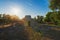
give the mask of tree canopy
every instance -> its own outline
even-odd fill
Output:
[[[54,11],[59,10],[60,12],[60,0],[50,0],[50,6],[49,6],[51,10],[56,10]]]

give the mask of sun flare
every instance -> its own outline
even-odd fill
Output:
[[[18,7],[12,7],[9,9],[9,13],[7,14],[12,15],[17,15],[18,16],[22,14],[22,9]]]
[[[13,8],[12,7],[11,12],[16,15],[17,14],[18,14],[20,10],[17,8]]]
[[[17,8],[11,8],[11,10],[10,10],[12,14],[12,15],[16,15],[19,14],[19,13],[21,10]]]

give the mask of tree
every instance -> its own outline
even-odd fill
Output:
[[[43,19],[47,22],[51,22],[50,15],[51,17],[52,12],[48,12],[46,15],[45,19]]]
[[[46,22],[50,22],[55,24],[56,26],[58,24],[58,20],[57,16],[58,18],[56,11],[55,13],[53,12],[48,12],[46,15],[45,20]]]
[[[52,21],[50,22],[54,22],[52,23],[56,24],[60,23],[60,15],[59,17],[60,11],[59,13],[60,9],[60,0],[50,0],[50,4],[49,8],[54,12],[50,15],[50,19],[48,19]],[[57,10],[58,10],[58,11],[57,12]]]
[[[58,10],[60,11],[60,0],[50,0],[50,6],[49,6],[51,10],[55,11]]]
[[[38,15],[37,18],[37,22],[39,23],[43,23],[43,18],[45,17],[41,16]]]

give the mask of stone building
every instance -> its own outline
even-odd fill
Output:
[[[26,15],[25,18],[26,21],[31,21],[31,19],[32,19],[30,15]]]
[[[24,19],[24,26],[30,26],[31,19],[32,19],[30,15],[26,15]]]
[[[34,20],[33,19],[30,15],[26,15],[24,19],[24,24],[25,26],[29,26],[34,27],[38,25],[38,23]]]

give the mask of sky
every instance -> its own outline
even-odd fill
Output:
[[[30,16],[34,17],[38,15],[45,16],[47,13],[48,12],[50,11],[49,6],[49,1],[47,0],[0,0],[0,14],[5,14],[16,15],[20,17],[21,18],[22,18],[26,15],[32,15]]]

